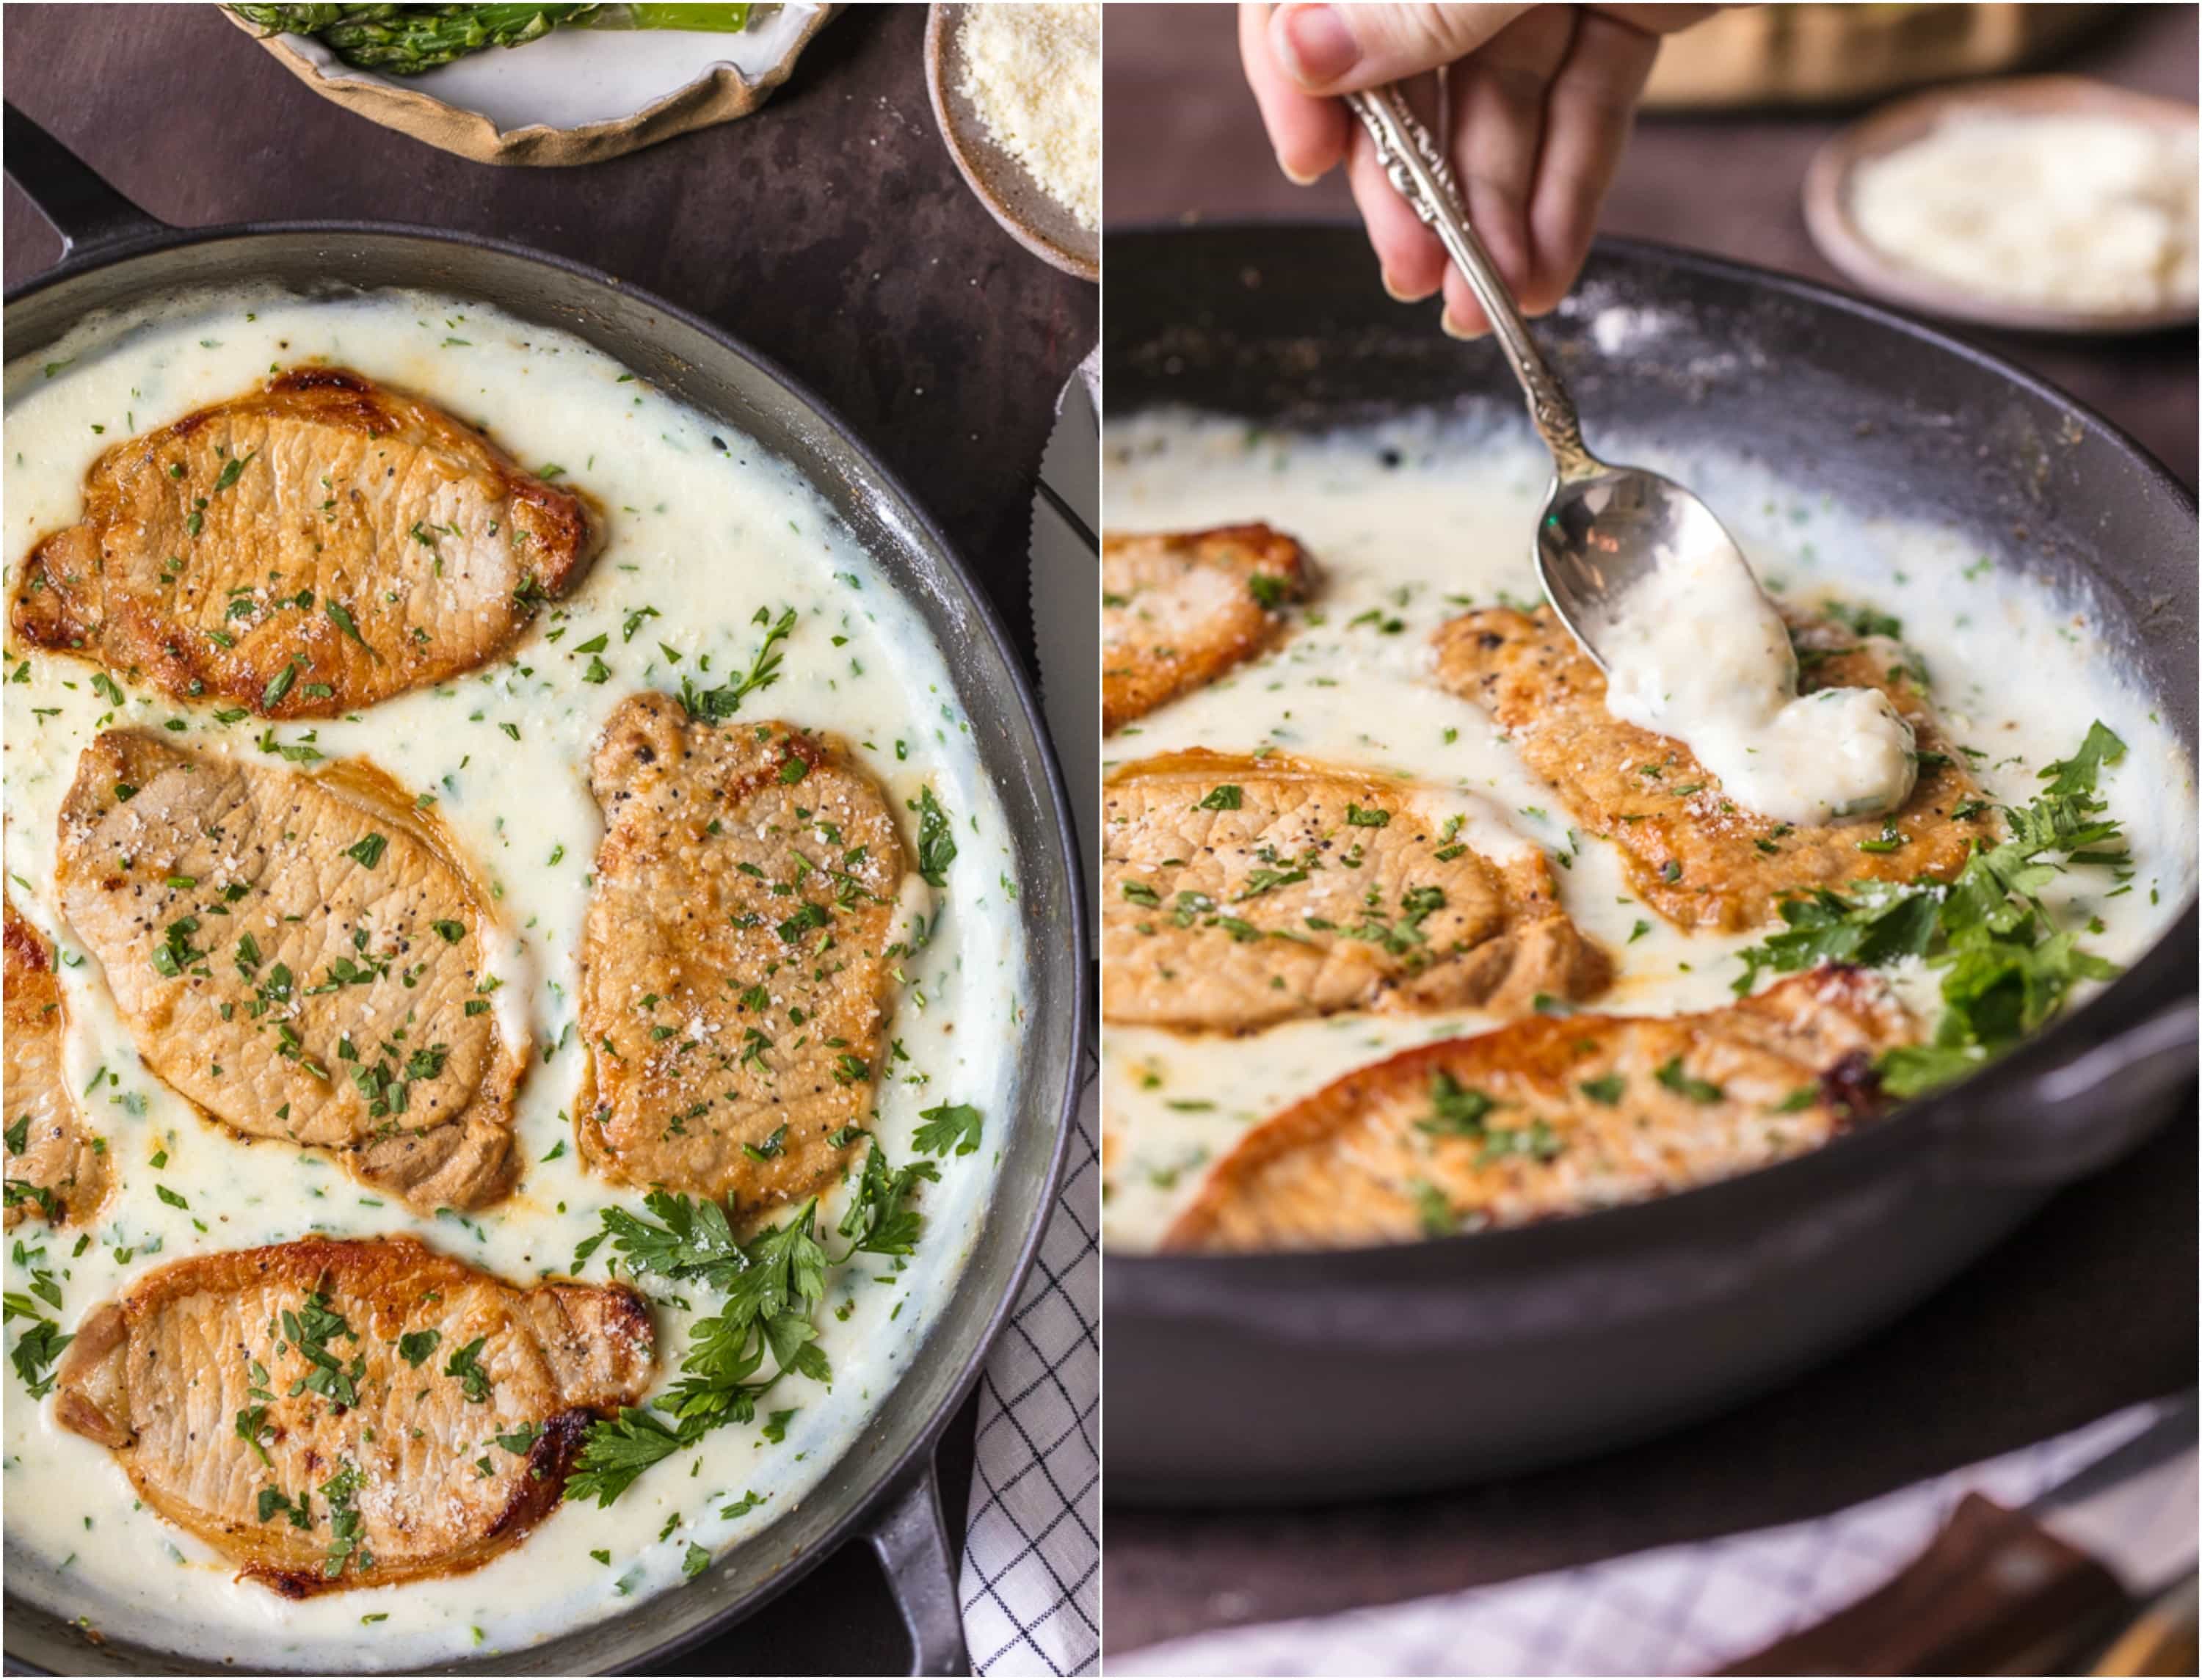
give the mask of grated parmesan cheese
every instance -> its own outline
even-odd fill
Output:
[[[987,3],[964,9],[958,37],[964,66],[960,86],[997,145],[1025,168],[1042,189],[1085,229],[1098,229],[1099,218],[1100,6],[1097,3]]]
[[[1975,115],[1950,118],[1920,139],[1857,167],[1850,190],[1850,209],[1863,235],[1886,255],[1916,270],[1975,293],[2038,306],[2108,312],[2152,311],[2196,298],[2197,142],[2194,134],[2106,116]]]

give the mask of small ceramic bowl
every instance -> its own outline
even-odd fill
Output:
[[[2080,77],[2044,76],[1948,86],[1898,101],[1877,109],[1832,137],[1814,156],[1805,177],[1803,203],[1807,228],[1823,256],[1862,288],[1898,305],[1936,316],[1998,327],[2046,333],[2093,335],[2141,333],[2193,322],[2198,315],[2195,300],[2148,310],[2105,312],[2051,308],[1970,292],[1940,278],[1906,267],[1869,241],[1852,217],[1849,203],[1852,173],[1861,162],[1887,155],[1921,138],[1953,114],[1992,114],[2014,115],[2093,115],[2163,127],[2195,129],[2195,108]]]
[[[1100,251],[1098,230],[1082,227],[1063,206],[1048,195],[1029,172],[991,139],[983,121],[961,91],[963,72],[958,23],[965,5],[935,3],[930,9],[925,44],[927,80],[931,102],[944,142],[969,186],[992,216],[1021,245],[1053,267],[1092,282],[1100,277]]]

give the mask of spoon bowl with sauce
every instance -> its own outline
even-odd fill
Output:
[[[1734,801],[1779,821],[1813,826],[1890,815],[1913,789],[1917,765],[1913,731],[1882,694],[1872,689],[1826,689],[1799,696],[1798,661],[1784,619],[1763,592],[1740,547],[1711,510],[1686,486],[1655,471],[1602,462],[1584,445],[1575,405],[1533,340],[1519,307],[1468,217],[1448,163],[1396,85],[1345,96],[1371,134],[1390,181],[1438,237],[1471,286],[1527,398],[1532,422],[1553,456],[1555,472],[1535,533],[1540,584],[1555,613],[1608,678],[1607,707],[1616,717],[1685,743]]]

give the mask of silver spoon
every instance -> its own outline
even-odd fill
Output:
[[[1470,225],[1451,171],[1428,131],[1394,85],[1344,96],[1369,131],[1387,177],[1422,221],[1431,227],[1471,286],[1525,394],[1533,422],[1552,455],[1556,469],[1537,528],[1536,547],[1542,587],[1558,616],[1602,670],[1609,663],[1599,651],[1598,634],[1620,616],[1620,602],[1635,583],[1672,560],[1712,567],[1731,563],[1752,576],[1740,548],[1709,508],[1685,486],[1648,469],[1610,465],[1596,458],[1583,444],[1575,406],[1530,337],[1527,323],[1484,245]]]

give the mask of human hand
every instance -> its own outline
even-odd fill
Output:
[[[1239,32],[1244,68],[1284,173],[1306,185],[1343,162],[1390,293],[1405,302],[1445,292],[1445,330],[1468,338],[1490,330],[1486,315],[1438,241],[1387,181],[1369,135],[1336,95],[1394,81],[1404,82],[1409,102],[1436,133],[1441,107],[1449,125],[1448,151],[1472,221],[1525,312],[1549,311],[1572,285],[1587,256],[1599,209],[1611,182],[1661,36],[1685,27],[1719,8],[1687,5],[1261,3],[1241,0]]]

